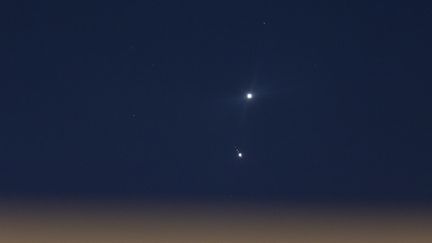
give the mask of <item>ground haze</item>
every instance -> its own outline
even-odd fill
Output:
[[[424,208],[412,207],[400,207],[386,208],[382,207],[324,206],[315,205],[305,206],[236,204],[172,203],[157,204],[141,203],[57,203],[42,202],[29,204],[13,203],[3,203],[0,212],[0,242],[65,243],[85,242],[100,243],[120,242],[124,243],[147,242],[157,243],[184,242],[184,243],[201,242],[289,242],[302,243],[319,242],[323,243],[352,242],[386,243],[409,242],[432,242],[432,232],[430,228],[432,221],[431,211]]]

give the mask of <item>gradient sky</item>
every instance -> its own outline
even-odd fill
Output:
[[[412,1],[285,1],[282,5],[266,1],[224,2],[132,1],[67,2],[61,1],[16,1],[2,8],[3,23],[1,43],[0,102],[0,197],[48,197],[179,198],[183,199],[208,198],[259,200],[401,200],[428,201],[432,199],[432,115],[431,108],[432,4]],[[252,102],[245,103],[244,96],[249,89],[256,95]],[[235,146],[240,146],[246,157],[241,161],[236,157]]]

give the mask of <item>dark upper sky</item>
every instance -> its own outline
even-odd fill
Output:
[[[297,1],[274,4],[267,1],[229,3],[198,1],[194,3],[135,1],[66,2],[62,1],[17,1],[2,8],[2,21],[0,89],[0,193],[4,196],[142,197],[276,199],[301,200],[305,199],[356,200],[384,199],[389,200],[432,200],[432,116],[431,107],[432,5],[413,1]],[[256,97],[247,103],[243,95],[251,89]],[[236,146],[246,155],[242,161],[236,157]]]

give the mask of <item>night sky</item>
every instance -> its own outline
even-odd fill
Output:
[[[408,1],[287,1],[278,4],[267,1],[222,2],[138,1],[44,1],[16,1],[2,8],[2,37],[0,41],[0,197],[37,197],[180,199],[279,200],[295,201],[308,200],[354,201],[389,200],[432,201],[432,113],[431,108],[432,4]],[[244,98],[249,90],[255,96],[250,101]],[[245,155],[238,159],[236,148]]]

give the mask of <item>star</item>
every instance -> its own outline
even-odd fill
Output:
[[[237,157],[240,159],[244,158],[243,157],[243,154],[244,153],[240,152],[241,151],[237,148],[235,149],[237,153]]]

